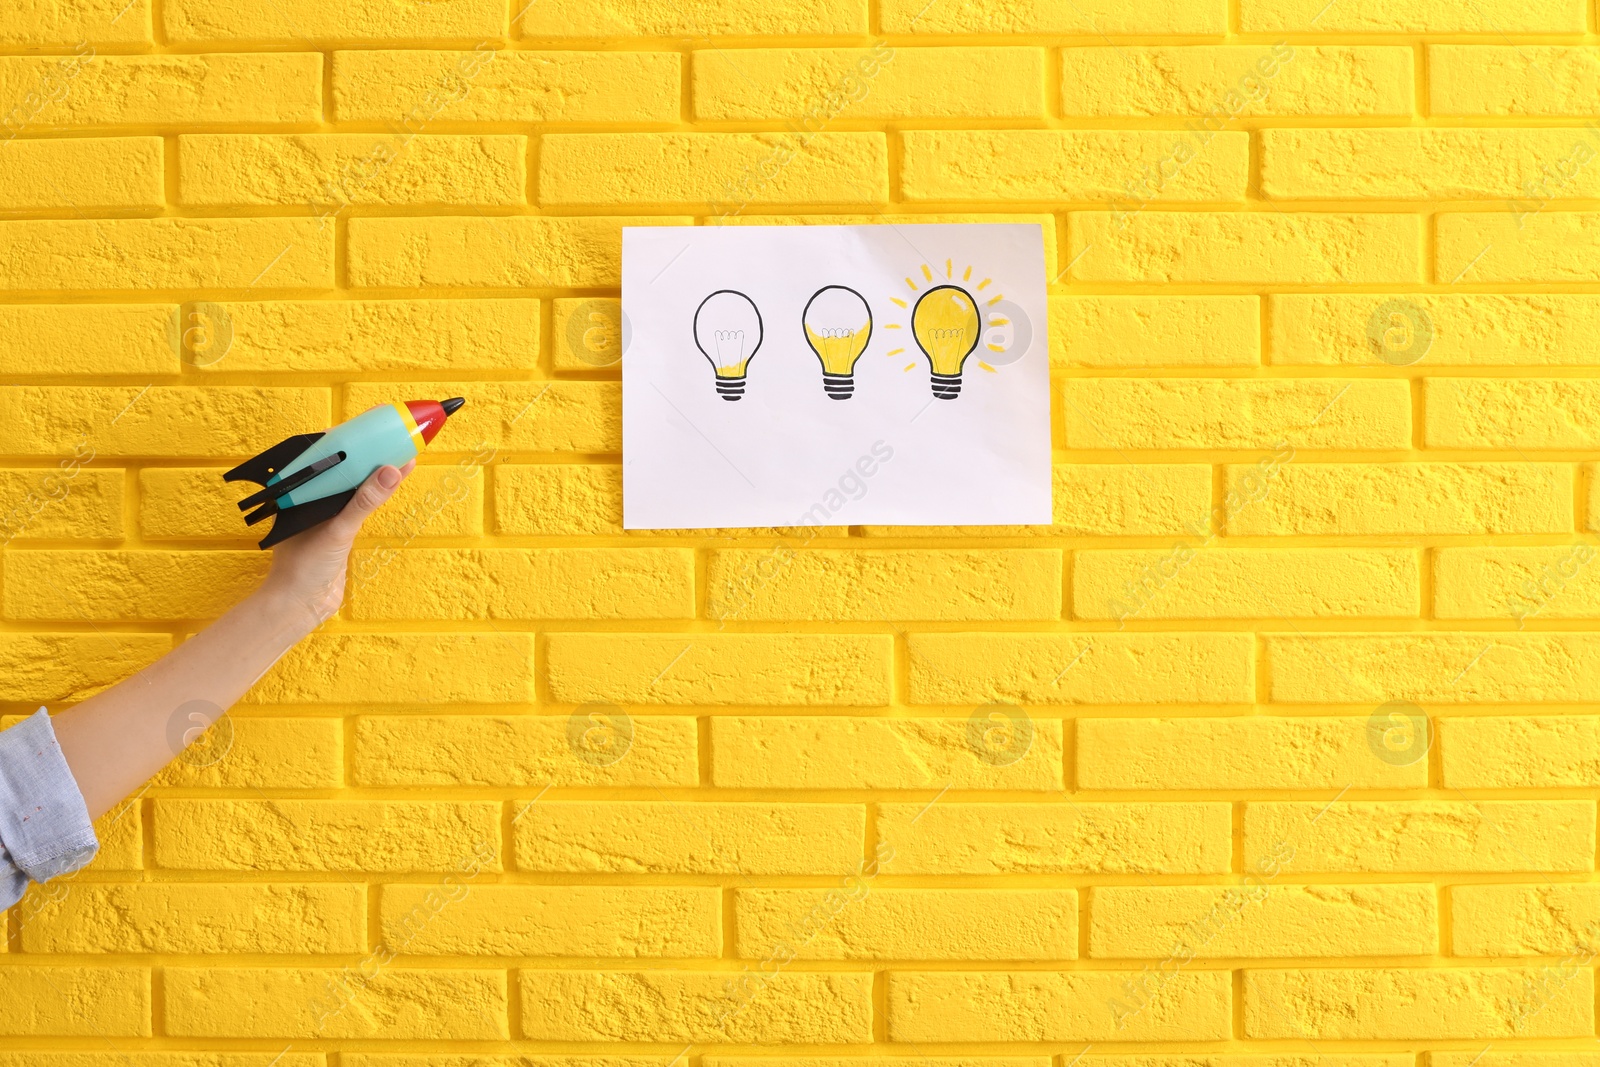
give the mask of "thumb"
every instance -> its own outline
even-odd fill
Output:
[[[341,511],[331,525],[343,536],[353,539],[366,519],[392,496],[413,465],[409,462],[404,470],[386,465],[375,470],[358,489],[355,495]]]

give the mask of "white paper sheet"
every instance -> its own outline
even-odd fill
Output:
[[[852,226],[629,227],[623,230],[624,527],[646,529],[871,524],[936,525],[1043,524],[1052,521],[1046,285],[1041,228],[1034,224],[876,225]],[[945,373],[935,378],[929,348]]]

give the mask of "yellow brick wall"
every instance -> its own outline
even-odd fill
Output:
[[[885,1058],[927,1067],[1595,1067],[1600,648],[1600,21],[1590,0],[384,0],[0,0],[0,716],[66,706],[159,656],[251,587],[264,569],[217,475],[263,446],[391,399],[464,395],[469,402],[359,550],[345,611],[261,681],[211,738],[102,823],[100,859],[10,910],[0,957],[0,1067],[857,1067]],[[619,233],[621,226],[900,221],[1038,221],[1049,261],[1056,518],[1051,527],[624,532],[620,524]]]

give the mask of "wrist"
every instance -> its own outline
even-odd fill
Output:
[[[246,614],[266,632],[275,636],[286,650],[319,628],[324,619],[306,599],[273,582],[270,579],[239,603],[234,610]]]

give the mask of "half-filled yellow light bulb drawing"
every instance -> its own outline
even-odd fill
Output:
[[[943,282],[923,291],[913,278],[906,277],[907,287],[920,294],[911,310],[911,332],[929,365],[933,396],[942,400],[956,400],[961,392],[964,365],[983,337],[985,309],[1004,299],[1000,293],[990,297],[980,306],[978,294],[992,283],[987,277],[970,290],[952,282]],[[926,282],[934,281],[933,271],[925,264],[920,268]],[[946,260],[945,277],[954,278],[953,262]],[[895,348],[886,353],[891,356],[904,354],[905,348]],[[970,281],[972,269],[969,265],[963,276],[963,282]],[[980,367],[994,373],[995,368],[980,360]],[[989,325],[1004,325],[1004,320],[991,319]],[[990,343],[989,348],[999,353],[1004,348]],[[892,302],[901,307],[908,305],[895,297]],[[915,367],[914,363],[903,368],[908,371]]]
[[[748,365],[762,343],[763,327],[760,313],[748,296],[735,290],[719,290],[709,295],[698,307],[693,321],[696,345],[714,367],[716,391],[725,401],[738,401],[744,395]]]
[[[848,400],[854,393],[854,367],[871,339],[872,321],[870,307],[860,293],[846,286],[830,285],[818,290],[807,303],[801,317],[807,342],[822,365],[824,390],[829,399]]]

